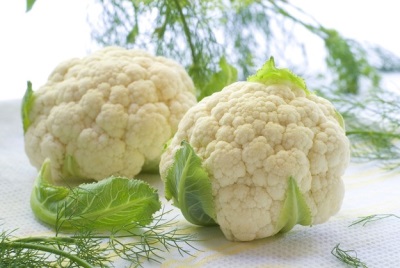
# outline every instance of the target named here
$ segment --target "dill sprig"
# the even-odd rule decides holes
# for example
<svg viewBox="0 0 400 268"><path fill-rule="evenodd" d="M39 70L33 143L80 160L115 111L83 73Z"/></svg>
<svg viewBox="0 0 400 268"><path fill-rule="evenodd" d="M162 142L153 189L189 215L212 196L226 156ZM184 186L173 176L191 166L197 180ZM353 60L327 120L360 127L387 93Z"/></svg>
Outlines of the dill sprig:
<svg viewBox="0 0 400 268"><path fill-rule="evenodd" d="M284 62L298 73L307 72L302 66L307 66L308 43L296 35L297 30L305 30L311 38L321 39L327 53L325 58L326 68L320 73L308 77L310 88L325 87L320 91L325 91L345 118L348 136L351 140L353 161L379 161L386 169L394 169L400 166L400 146L398 142L400 135L400 120L398 116L400 101L398 94L381 90L381 72L395 72L400 70L400 58L383 48L373 44L365 44L344 36L334 29L327 28L296 5L284 0L246 1L190 1L162 0L158 1L96 0L97 4L101 7L100 25L97 15L92 24L92 36L95 41L103 45L116 44L129 47L142 47L155 50L159 54L176 59L186 66L198 90L199 99L221 89L224 85L213 83L212 75L218 72L219 62L223 58L236 68L239 79L244 79L272 55ZM303 58L304 64L294 64L286 57L294 53ZM374 89L365 95L366 85ZM144 20L150 22L144 26L140 22ZM225 85L233 81L227 79ZM153 15L155 20L148 20Z"/></svg>
<svg viewBox="0 0 400 268"><path fill-rule="evenodd" d="M176 227L177 223L176 218L168 219L164 218L172 211L167 211L163 210L159 215L155 217L153 222L148 225L142 225L138 223L131 223L108 232L97 232L93 230L83 228L79 228L77 232L72 235L68 236L63 235L56 230L55 236L48 236L26 237L20 238L13 236L13 232L3 231L0 235L0 267L113 267L113 262L116 257L129 261L132 267L142 266L144 261L150 261L160 263L164 258L161 253L177 250L182 255L191 255L191 250L198 250L190 243L197 240L194 235Z"/></svg>
<svg viewBox="0 0 400 268"><path fill-rule="evenodd" d="M33 237L17 238L13 236L11 232L2 232L0 235L0 267L108 267L105 263L104 249L92 246L95 244L101 243L95 239L89 238L89 236L83 234L73 238L69 237L50 236L48 237ZM89 255L89 259L84 257Z"/></svg>
<svg viewBox="0 0 400 268"><path fill-rule="evenodd" d="M186 0L133 1L123 0L97 0L94 7L100 14L88 18L92 31L92 37L98 44L143 48L174 59L186 66L200 94L204 94L203 90L211 80L212 75L218 71L220 59L224 58L238 70L239 78L243 80L258 69L271 55L293 69L302 69L296 73L307 72L308 54L310 50L307 40L320 39L326 51L326 71L316 74L324 77L326 85L330 85L332 91L358 93L360 86L360 80L365 79L377 86L379 81L378 68L393 72L400 70L400 60L379 46L371 45L367 46L350 38L343 37L337 30L325 27L314 18L291 2L284 0L251 0L247 1L199 0L190 1ZM297 33L301 31L307 34L307 39ZM381 65L390 58L390 65ZM299 57L303 61L299 64Z"/></svg>
<svg viewBox="0 0 400 268"><path fill-rule="evenodd" d="M332 249L331 253L338 259L342 262L350 266L351 267L361 267L363 268L368 266L357 257L357 252L354 250L345 250L340 248L340 243L339 243ZM395 218L400 219L400 216L393 214L374 214L366 216L360 217L349 225L349 227L356 225L360 225L364 226L370 223L378 221L389 218Z"/></svg>
<svg viewBox="0 0 400 268"><path fill-rule="evenodd" d="M352 222L348 227L361 224L363 226L364 226L370 223L382 220L388 218L395 218L400 219L400 216L393 214L374 214L366 216L362 217L359 217L359 219Z"/></svg>
<svg viewBox="0 0 400 268"><path fill-rule="evenodd" d="M356 267L367 268L367 265L363 262L357 257L357 252L354 250L345 250L341 248L340 247L340 243L339 243L332 249L331 254L334 256L343 263L349 265L347 266L358 268Z"/></svg>
<svg viewBox="0 0 400 268"><path fill-rule="evenodd" d="M400 94L379 88L374 88L369 91L358 95L334 93L326 89L318 93L332 101L345 120L346 126L346 134L350 140L352 156L352 161L357 162L375 162L382 167L389 170L396 169L400 167L400 103Z"/></svg>
<svg viewBox="0 0 400 268"><path fill-rule="evenodd" d="M130 224L121 228L116 229L112 231L111 235L107 238L109 247L116 256L129 261L136 265L140 265L143 260L153 261L159 263L164 259L159 253L169 252L172 249L176 249L181 256L187 255L191 255L191 249L198 250L191 243L197 240L194 234L186 232L186 230L176 228L176 217L166 221L163 217L167 212L163 212L158 216L156 216L152 224L144 226L138 226L135 224Z"/></svg>

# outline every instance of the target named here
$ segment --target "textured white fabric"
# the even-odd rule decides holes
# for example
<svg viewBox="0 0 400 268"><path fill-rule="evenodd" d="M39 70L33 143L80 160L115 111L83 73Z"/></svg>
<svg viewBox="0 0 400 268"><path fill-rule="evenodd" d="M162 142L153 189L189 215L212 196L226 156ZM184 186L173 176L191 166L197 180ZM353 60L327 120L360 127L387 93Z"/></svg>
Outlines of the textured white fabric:
<svg viewBox="0 0 400 268"><path fill-rule="evenodd" d="M350 227L351 222L362 216L373 214L395 214L400 216L400 174L396 172L386 172L371 164L367 165L352 164L345 174L346 195L341 211L327 223L310 227L297 226L288 233L269 238L251 242L230 242L225 239L218 227L198 227L190 225L183 219L178 210L174 209L170 216L178 215L178 227L189 228L190 232L196 233L200 241L192 243L198 250L191 250L192 256L181 256L176 250L162 255L167 259L161 264L145 263L144 267L282 267L346 267L331 254L332 248L339 243L342 249L353 249L357 251L357 256L370 267L398 267L400 262L400 219L393 217L363 226L359 225ZM24 152L22 125L20 117L20 101L0 101L0 231L16 229L14 234L20 236L51 235L52 231L36 221L30 209L29 200L33 182L36 176L37 172L30 164ZM154 178L149 181L160 189L160 194L164 193L159 178ZM115 267L124 267L128 264L116 259ZM170 204L166 204L167 208L172 208Z"/></svg>

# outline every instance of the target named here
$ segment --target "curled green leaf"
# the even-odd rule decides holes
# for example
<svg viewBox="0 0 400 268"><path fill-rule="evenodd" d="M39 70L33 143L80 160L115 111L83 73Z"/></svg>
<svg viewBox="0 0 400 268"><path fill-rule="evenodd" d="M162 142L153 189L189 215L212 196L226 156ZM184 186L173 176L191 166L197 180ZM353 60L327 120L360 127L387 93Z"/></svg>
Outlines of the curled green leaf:
<svg viewBox="0 0 400 268"><path fill-rule="evenodd" d="M22 100L21 111L22 120L23 124L23 128L24 134L25 134L31 123L29 115L31 111L34 101L34 93L32 89L32 84L29 80L27 83L27 88L24 95Z"/></svg>
<svg viewBox="0 0 400 268"><path fill-rule="evenodd" d="M59 228L65 230L82 228L82 227L99 230L103 230L126 225L135 222L145 225L152 221L153 214L161 208L161 205L157 191L149 185L143 181L118 177L111 177L96 183L83 184L75 188L71 188L60 186L56 186L51 184L50 160L46 160L43 164L35 183L31 196L31 207L36 217L41 221L55 228Z"/></svg>
<svg viewBox="0 0 400 268"><path fill-rule="evenodd" d="M197 156L190 144L183 140L182 146L176 153L174 157L174 162L168 171L165 186L165 195L168 200L173 199L173 203L176 207L180 208L184 217L193 224L206 226L216 224L215 220L216 216L215 211L210 180L207 173L202 166L200 157Z"/></svg>
<svg viewBox="0 0 400 268"><path fill-rule="evenodd" d="M270 58L256 73L256 74L248 77L247 81L252 82L258 82L267 85L280 84L289 85L293 85L302 89L306 92L307 96L312 93L307 89L305 81L300 77L296 75L288 69L280 69L275 66L274 58L270 56Z"/></svg>
<svg viewBox="0 0 400 268"><path fill-rule="evenodd" d="M300 190L294 178L289 176L288 183L288 187L286 193L286 197L278 219L277 226L277 230L280 232L287 232L291 230L296 224L305 225L312 225L312 218L311 211L308 206L303 195Z"/></svg>

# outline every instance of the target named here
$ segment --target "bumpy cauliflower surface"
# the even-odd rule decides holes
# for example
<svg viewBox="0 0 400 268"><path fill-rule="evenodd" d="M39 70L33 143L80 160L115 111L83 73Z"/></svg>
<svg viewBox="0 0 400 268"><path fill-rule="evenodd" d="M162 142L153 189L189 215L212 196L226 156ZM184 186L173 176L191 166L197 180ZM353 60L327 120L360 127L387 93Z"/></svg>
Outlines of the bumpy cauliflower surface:
<svg viewBox="0 0 400 268"><path fill-rule="evenodd" d="M160 168L162 179L165 180L169 169L173 163L175 153L181 146L181 141L187 141L202 161L203 166L210 178L216 216L215 221L229 240L247 241L274 235L282 229L282 211L287 195L289 177L294 179L310 211L312 219L310 224L323 223L340 209L344 193L344 185L341 178L349 162L349 142L344 132L343 120L330 102L309 92L306 88L301 86L301 81L294 82L278 75L264 81L250 82L237 82L226 87L222 91L205 98L189 110L183 118L173 139L161 159Z"/></svg>
<svg viewBox="0 0 400 268"><path fill-rule="evenodd" d="M66 61L58 65L49 77L47 83L27 97L25 130L25 149L31 163L39 169L46 158L50 158L52 165L52 177L56 180L78 178L101 180L111 175L131 177L144 170L157 169L164 143L175 133L178 123L187 110L196 103L194 85L184 68L174 61L163 57L157 57L140 50L128 50L117 47L106 47L84 58L77 58Z"/></svg>

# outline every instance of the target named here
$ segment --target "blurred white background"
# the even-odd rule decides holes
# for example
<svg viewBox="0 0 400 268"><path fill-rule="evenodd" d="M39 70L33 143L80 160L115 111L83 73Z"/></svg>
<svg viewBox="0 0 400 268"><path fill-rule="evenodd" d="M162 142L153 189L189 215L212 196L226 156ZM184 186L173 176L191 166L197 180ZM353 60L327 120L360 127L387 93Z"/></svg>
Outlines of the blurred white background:
<svg viewBox="0 0 400 268"><path fill-rule="evenodd" d="M93 0L37 0L33 8L29 13L25 13L25 0L15 1L0 1L0 100L15 99L21 99L25 91L27 79L33 82L34 89L44 84L49 74L59 62L74 57L83 57L96 47L90 37L90 29L87 23L87 6L93 4ZM310 0L297 0L292 2L314 17L326 27L334 28L346 37L378 44L400 56L400 39L398 35L400 23L400 18L398 14L400 2L389 0L326 0L322 1ZM392 75L386 82L395 87L400 88L400 79L399 75Z"/></svg>
<svg viewBox="0 0 400 268"><path fill-rule="evenodd" d="M22 98L26 88L26 81L31 79L34 88L45 83L49 74L57 64L64 60L74 57L81 57L86 55L90 48L91 43L90 34L90 29L86 21L88 0L37 0L31 12L25 13L26 6L25 0L16 1L0 1L0 32L1 36L0 47L0 99L11 99Z"/></svg>

